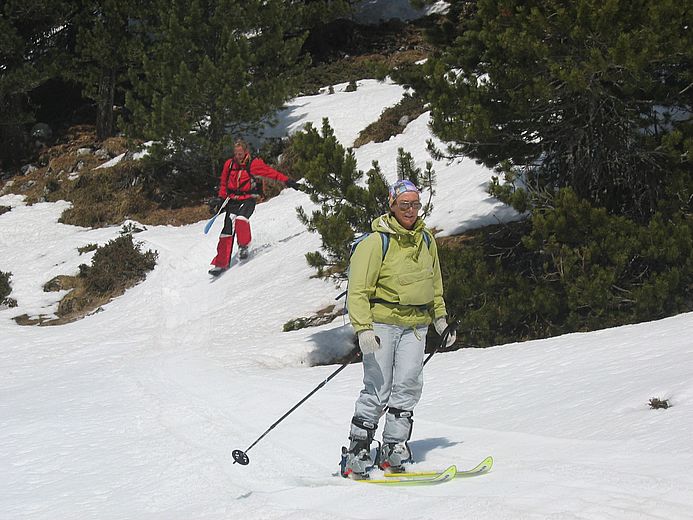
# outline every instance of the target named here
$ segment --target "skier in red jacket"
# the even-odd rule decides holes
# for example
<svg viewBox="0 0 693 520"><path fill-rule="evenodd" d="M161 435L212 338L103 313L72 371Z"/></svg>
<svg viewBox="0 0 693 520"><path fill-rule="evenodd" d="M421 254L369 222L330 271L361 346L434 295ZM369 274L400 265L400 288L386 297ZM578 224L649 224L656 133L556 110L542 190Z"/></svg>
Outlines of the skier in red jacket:
<svg viewBox="0 0 693 520"><path fill-rule="evenodd" d="M261 189L255 177L265 177L279 181L294 189L299 189L299 184L280 172L268 166L262 159L250 157L248 144L243 140L238 139L234 144L234 152L233 157L227 160L223 167L218 195L223 199L230 198L225 208L225 219L217 247L217 254L210 264L214 265L208 272L215 276L220 274L229 267L233 246L234 235L239 245L239 258L244 259L248 257L248 247L252 237L249 219L253 212Z"/></svg>

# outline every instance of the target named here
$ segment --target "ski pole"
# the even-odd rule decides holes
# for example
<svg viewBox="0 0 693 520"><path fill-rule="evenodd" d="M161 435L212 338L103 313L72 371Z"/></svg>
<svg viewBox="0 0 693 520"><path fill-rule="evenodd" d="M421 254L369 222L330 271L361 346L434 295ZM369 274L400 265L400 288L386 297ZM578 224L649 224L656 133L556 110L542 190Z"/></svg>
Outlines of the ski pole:
<svg viewBox="0 0 693 520"><path fill-rule="evenodd" d="M204 228L204 234L207 234L211 228L214 223L215 219L220 215L222 211L230 200L230 197L227 197L220 206L218 210L214 216L207 222Z"/></svg>
<svg viewBox="0 0 693 520"><path fill-rule="evenodd" d="M448 325L445 329L441 335L441 340L438 346L434 348L432 352L428 355L423 364L424 365L432 358L434 354L446 344L449 336L452 332L456 330L459 324L459 320L453 319Z"/></svg>
<svg viewBox="0 0 693 520"><path fill-rule="evenodd" d="M349 359L317 386L300 401L274 423L259 437L244 451L240 450L233 450L232 455L234 462L242 465L246 465L250 462L246 453L254 446L282 421L294 411L328 382L333 378L353 361L360 357L361 351L357 348L352 354Z"/></svg>

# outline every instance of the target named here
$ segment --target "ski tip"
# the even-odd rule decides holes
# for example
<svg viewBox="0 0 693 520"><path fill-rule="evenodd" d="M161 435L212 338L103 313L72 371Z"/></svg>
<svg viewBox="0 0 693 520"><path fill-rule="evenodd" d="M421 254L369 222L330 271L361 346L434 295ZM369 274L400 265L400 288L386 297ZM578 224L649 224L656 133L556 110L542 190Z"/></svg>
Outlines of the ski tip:
<svg viewBox="0 0 693 520"><path fill-rule="evenodd" d="M455 477L457 473L457 469L456 465L451 465L445 470L441 473L441 478L442 476L444 480L450 479Z"/></svg>
<svg viewBox="0 0 693 520"><path fill-rule="evenodd" d="M458 477L474 476L483 474L488 473L491 469L493 465L493 458L490 456L488 456L476 466L469 470L458 472Z"/></svg>

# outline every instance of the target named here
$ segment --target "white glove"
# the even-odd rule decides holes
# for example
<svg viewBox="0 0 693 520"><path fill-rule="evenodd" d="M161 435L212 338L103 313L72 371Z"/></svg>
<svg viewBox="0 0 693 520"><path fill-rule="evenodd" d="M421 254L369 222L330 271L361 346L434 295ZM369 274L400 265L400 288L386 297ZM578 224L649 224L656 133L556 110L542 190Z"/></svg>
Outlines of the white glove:
<svg viewBox="0 0 693 520"><path fill-rule="evenodd" d="M447 321L446 321L445 317L438 317L434 322L434 326L437 333L442 336L444 332L448 325ZM456 332L453 328L448 336L447 341L445 346L446 348L452 346L456 340Z"/></svg>
<svg viewBox="0 0 693 520"><path fill-rule="evenodd" d="M358 336L359 347L364 355L370 354L375 352L381 348L380 342L376 335L374 331L370 329L359 331Z"/></svg>

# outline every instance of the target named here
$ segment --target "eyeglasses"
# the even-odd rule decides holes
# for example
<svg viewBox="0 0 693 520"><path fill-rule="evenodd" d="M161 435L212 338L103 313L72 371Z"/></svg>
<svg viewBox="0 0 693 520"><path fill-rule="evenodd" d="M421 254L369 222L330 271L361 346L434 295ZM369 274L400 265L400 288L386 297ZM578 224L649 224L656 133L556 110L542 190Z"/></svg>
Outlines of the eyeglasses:
<svg viewBox="0 0 693 520"><path fill-rule="evenodd" d="M398 208L403 211L406 211L410 209L414 209L418 211L422 208L422 204L419 202L401 201L397 203Z"/></svg>

